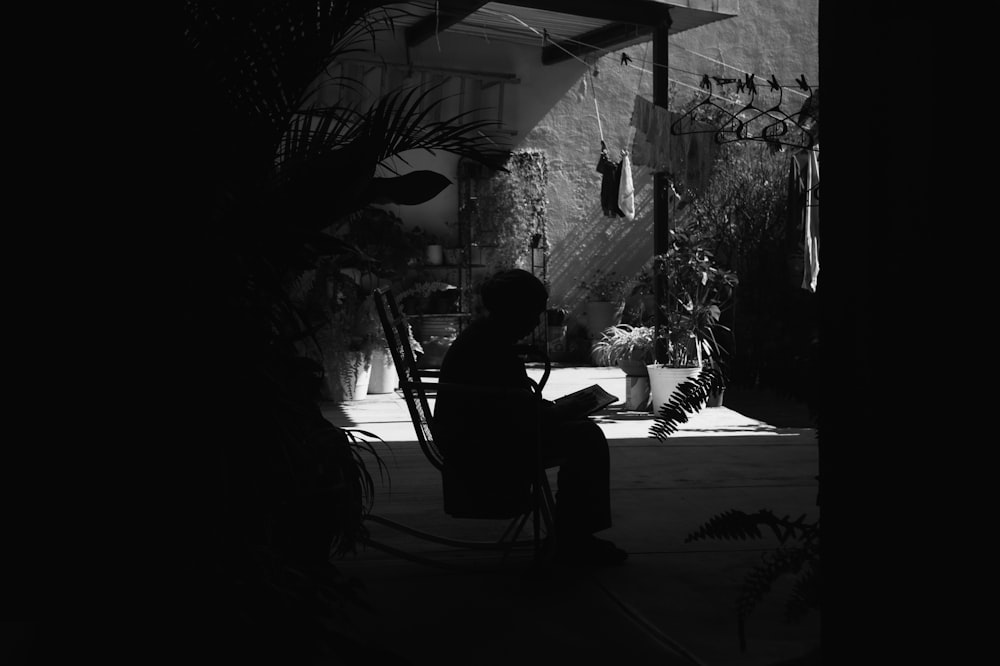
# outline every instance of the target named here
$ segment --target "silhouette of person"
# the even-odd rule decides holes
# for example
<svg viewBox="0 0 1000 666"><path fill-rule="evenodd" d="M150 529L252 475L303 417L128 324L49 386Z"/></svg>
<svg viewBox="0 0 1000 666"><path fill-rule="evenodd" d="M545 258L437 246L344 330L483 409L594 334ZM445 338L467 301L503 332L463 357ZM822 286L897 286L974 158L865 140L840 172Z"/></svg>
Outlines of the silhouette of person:
<svg viewBox="0 0 1000 666"><path fill-rule="evenodd" d="M546 468L558 466L555 523L557 560L568 563L613 564L626 560L627 553L593 534L611 526L609 477L610 463L608 443L600 427L591 419L570 416L552 402L533 397L530 380L516 344L534 329L546 307L548 295L543 284L529 272L517 269L497 272L483 283L480 293L486 315L470 324L449 347L442 364L439 381L501 391L489 392L440 387L434 413L435 437L444 450L443 486L445 511L456 517L513 517L530 507L530 485L538 465L537 437L541 437L542 461Z"/></svg>

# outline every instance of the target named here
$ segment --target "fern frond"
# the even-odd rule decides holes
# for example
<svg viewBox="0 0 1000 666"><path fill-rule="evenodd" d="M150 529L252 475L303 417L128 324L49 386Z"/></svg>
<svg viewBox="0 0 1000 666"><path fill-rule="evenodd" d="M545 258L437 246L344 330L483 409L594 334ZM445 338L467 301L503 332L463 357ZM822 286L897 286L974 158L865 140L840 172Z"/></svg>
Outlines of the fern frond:
<svg viewBox="0 0 1000 666"><path fill-rule="evenodd" d="M747 574L737 601L737 613L739 617L746 618L770 590L774 582L784 574L798 572L811 556L810 549L801 547L781 547L763 554L762 562Z"/></svg>
<svg viewBox="0 0 1000 666"><path fill-rule="evenodd" d="M789 622L798 622L811 610L819 609L821 597L821 581L819 560L817 559L806 563L803 572L794 583L785 607L785 619Z"/></svg>
<svg viewBox="0 0 1000 666"><path fill-rule="evenodd" d="M737 510L729 510L712 517L696 531L689 534L685 539L685 543L703 539L740 540L762 538L759 526L768 516L774 517L768 510L762 510L753 515Z"/></svg>
<svg viewBox="0 0 1000 666"><path fill-rule="evenodd" d="M819 521L807 523L805 514L793 521L787 516L780 518L770 510L762 509L753 514L737 510L730 510L714 516L685 538L685 542L703 539L742 540L749 538L762 538L760 527L765 526L770 528L781 544L792 539L808 543L818 539Z"/></svg>

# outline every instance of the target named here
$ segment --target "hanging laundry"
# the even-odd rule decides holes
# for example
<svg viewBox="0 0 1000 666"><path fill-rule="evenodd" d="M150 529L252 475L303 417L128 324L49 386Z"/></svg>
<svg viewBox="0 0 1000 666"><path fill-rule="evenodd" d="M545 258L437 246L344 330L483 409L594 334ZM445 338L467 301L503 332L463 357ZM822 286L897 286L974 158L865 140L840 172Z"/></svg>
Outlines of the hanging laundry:
<svg viewBox="0 0 1000 666"><path fill-rule="evenodd" d="M630 124L637 129L632 148L632 163L637 166L648 166L653 171L669 169L670 161L669 150L671 117L669 111L636 94Z"/></svg>
<svg viewBox="0 0 1000 666"><path fill-rule="evenodd" d="M806 206L804 235L805 261L802 288L812 292L816 292L818 276L820 268L819 257L820 228L818 195L819 177L818 144L808 151Z"/></svg>
<svg viewBox="0 0 1000 666"><path fill-rule="evenodd" d="M714 163L719 151L719 144L715 140L715 133L709 125L697 122L688 122L688 128L694 131L674 135L670 129L680 115L657 105L636 94L630 123L636 130L632 146L631 163L635 166L647 166L652 172L666 172L672 174L685 196L695 195L707 188Z"/></svg>
<svg viewBox="0 0 1000 666"><path fill-rule="evenodd" d="M613 162L608 155L606 146L602 140L601 149L601 154L596 169L602 176L602 181L600 199L604 215L610 217L623 217L624 215L618 205L618 197L620 188L621 170L621 164Z"/></svg>
<svg viewBox="0 0 1000 666"><path fill-rule="evenodd" d="M618 206L627 220L633 220L635 216L634 187L629 154L624 152L620 165L620 181L618 197Z"/></svg>
<svg viewBox="0 0 1000 666"><path fill-rule="evenodd" d="M815 292L819 270L819 212L818 191L819 179L818 146L811 150L802 150L793 155L790 164L788 183L788 213L786 232L789 248L789 268L793 283L810 292Z"/></svg>

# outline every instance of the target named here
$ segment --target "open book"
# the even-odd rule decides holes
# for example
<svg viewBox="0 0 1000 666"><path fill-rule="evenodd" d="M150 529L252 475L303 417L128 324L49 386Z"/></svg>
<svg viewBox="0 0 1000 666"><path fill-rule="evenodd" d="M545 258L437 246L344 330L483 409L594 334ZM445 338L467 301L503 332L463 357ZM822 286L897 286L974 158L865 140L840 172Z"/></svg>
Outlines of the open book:
<svg viewBox="0 0 1000 666"><path fill-rule="evenodd" d="M582 418L594 413L618 401L618 398L595 384L585 388L563 396L554 400L553 403L566 411L570 418Z"/></svg>

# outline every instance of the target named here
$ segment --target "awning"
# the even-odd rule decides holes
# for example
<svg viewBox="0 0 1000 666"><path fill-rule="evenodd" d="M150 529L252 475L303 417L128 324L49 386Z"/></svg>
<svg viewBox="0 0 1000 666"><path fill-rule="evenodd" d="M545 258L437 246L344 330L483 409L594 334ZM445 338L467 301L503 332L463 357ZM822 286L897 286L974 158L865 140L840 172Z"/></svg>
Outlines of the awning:
<svg viewBox="0 0 1000 666"><path fill-rule="evenodd" d="M593 52L615 50L650 39L654 27L670 19L670 35L738 15L738 0L677 0L669 2L662 0L517 0L505 3L470 0L426 0L405 5L408 16L393 20L397 27L404 29L408 47L413 48L443 32L530 45L543 43L542 64L549 65ZM549 42L542 42L546 34Z"/></svg>

